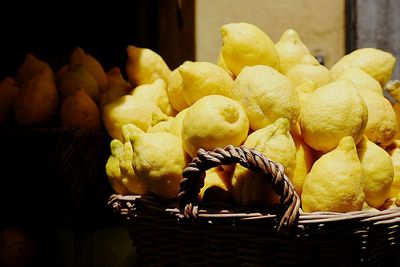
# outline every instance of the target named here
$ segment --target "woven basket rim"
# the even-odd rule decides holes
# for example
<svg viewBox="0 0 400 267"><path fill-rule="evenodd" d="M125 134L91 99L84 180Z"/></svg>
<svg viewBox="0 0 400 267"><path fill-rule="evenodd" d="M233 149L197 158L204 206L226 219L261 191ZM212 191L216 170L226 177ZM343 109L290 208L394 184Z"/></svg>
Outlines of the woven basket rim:
<svg viewBox="0 0 400 267"><path fill-rule="evenodd" d="M375 225L381 225L400 224L400 207L394 207L384 210L366 210L347 212L306 212L300 211L298 224L300 228L303 225L333 223L338 222L353 221L363 223L369 223ZM175 202L175 200L169 200L159 199L155 196L125 195L114 194L110 198L109 204L113 206L121 215L125 215L130 212L134 212L135 203L145 203L146 208L152 209L152 206L157 207L158 211L162 205L160 201L168 202L169 206ZM246 209L235 210L225 209L217 210L202 208L199 211L198 217L208 219L217 218L247 220L253 220L274 219L278 218L276 214L262 211L254 212L254 210L247 212ZM184 216L181 211L177 208L164 207L163 210L166 214L170 214L179 218L183 218Z"/></svg>

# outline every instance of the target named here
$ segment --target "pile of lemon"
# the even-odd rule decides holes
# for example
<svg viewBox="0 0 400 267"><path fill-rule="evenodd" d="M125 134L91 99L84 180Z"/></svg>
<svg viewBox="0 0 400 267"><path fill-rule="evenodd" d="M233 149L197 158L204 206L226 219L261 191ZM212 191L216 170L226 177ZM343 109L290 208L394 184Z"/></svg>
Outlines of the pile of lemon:
<svg viewBox="0 0 400 267"><path fill-rule="evenodd" d="M93 131L103 131L101 113L104 105L116 96L129 93L132 88L131 84L124 79L118 67L111 68L107 73L96 58L85 52L81 47L77 47L72 50L68 61L56 72L52 66L34 55L28 53L18 68L14 77L5 77L0 83L0 129L15 128L41 128L61 126L72 128L83 128Z"/></svg>
<svg viewBox="0 0 400 267"><path fill-rule="evenodd" d="M127 95L110 93L109 102L103 106L102 119L109 134L114 139L111 143L111 155L106 166L109 180L116 192L122 194L154 194L164 198L175 198L178 192L183 169L196 154L199 148L210 150L228 145L241 145L258 150L274 161L281 163L302 200L302 209L307 212L320 211L346 212L365 209L383 209L396 205L397 196L400 192L400 143L397 125L399 109L385 98L383 88L389 81L396 61L392 54L375 48L359 49L343 57L330 70L321 64L313 57L294 29L287 30L277 43L273 43L268 35L256 26L246 23L231 23L221 26L222 44L217 64L186 61L172 72L158 54L148 49L129 46L126 70L130 83L136 87ZM262 176L238 165L217 167L207 171L204 186L200 191L199 199L235 200L238 205L249 206L272 207L280 200Z"/></svg>

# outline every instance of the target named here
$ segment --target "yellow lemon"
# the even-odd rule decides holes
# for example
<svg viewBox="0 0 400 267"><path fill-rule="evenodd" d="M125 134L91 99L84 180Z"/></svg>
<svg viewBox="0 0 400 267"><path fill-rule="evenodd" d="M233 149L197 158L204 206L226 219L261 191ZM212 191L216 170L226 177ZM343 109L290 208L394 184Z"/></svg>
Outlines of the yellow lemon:
<svg viewBox="0 0 400 267"><path fill-rule="evenodd" d="M161 78L165 81L167 81L171 71L168 66L165 62L160 55L150 49L146 48L141 48L130 45L127 48L128 59L126 66L126 72L130 83L135 86L152 83L156 80Z"/></svg>
<svg viewBox="0 0 400 267"><path fill-rule="evenodd" d="M280 201L280 196L275 193L270 184L266 179L264 174L254 172L238 164L237 164L234 170L234 174L232 180L234 191L234 195L236 202L240 205L245 207L260 208L274 208Z"/></svg>
<svg viewBox="0 0 400 267"><path fill-rule="evenodd" d="M340 59L336 64L331 67L331 72L333 79L337 79L340 75L349 69L353 67L359 68L363 70L379 82L382 87L390 80L392 73L396 60L392 54L379 49L373 48L361 48L354 51Z"/></svg>
<svg viewBox="0 0 400 267"><path fill-rule="evenodd" d="M396 115L394 111L390 102L386 98L379 94L369 90L360 90L359 93L363 98L365 102L368 109L368 122L365 130L365 134L369 140L384 148L390 144L396 135Z"/></svg>
<svg viewBox="0 0 400 267"><path fill-rule="evenodd" d="M188 107L188 105L185 100L182 93L183 87L183 80L178 67L171 72L171 73L168 78L167 92L169 97L170 102L173 108L174 109L179 112Z"/></svg>
<svg viewBox="0 0 400 267"><path fill-rule="evenodd" d="M285 173L289 178L293 177L294 171L296 164L296 148L293 140L289 132L289 123L287 119L282 118L277 120L274 124L265 127L250 134L243 145L243 146L255 149L264 154L272 160L283 165ZM275 193L270 184L266 179L265 175L254 172L237 164L234 170L232 182L234 189L234 195L237 202L242 206L272 207L279 203L280 197Z"/></svg>
<svg viewBox="0 0 400 267"><path fill-rule="evenodd" d="M45 67L41 71L28 81L24 83L16 95L14 105L14 112L15 118L18 124L24 126L40 126L49 123L56 115L59 102L58 90L57 89L53 77L53 71L49 68Z"/></svg>
<svg viewBox="0 0 400 267"><path fill-rule="evenodd" d="M106 74L107 78L107 90L112 87L115 86L116 86L127 89L132 88L132 87L128 81L126 81L121 72L120 68L116 67L112 67Z"/></svg>
<svg viewBox="0 0 400 267"><path fill-rule="evenodd" d="M296 92L297 92L300 104L301 108L310 94L316 90L317 88L313 82L311 81L307 81L295 87Z"/></svg>
<svg viewBox="0 0 400 267"><path fill-rule="evenodd" d="M28 55L27 53L23 62L19 67L16 74L16 79L20 85L21 85L27 82L42 71L45 68L50 68L50 66L45 62L39 59L33 55L28 53ZM54 79L55 75L52 71L52 79Z"/></svg>
<svg viewBox="0 0 400 267"><path fill-rule="evenodd" d="M160 132L167 132L171 133L171 128L172 122L174 118L172 117L169 118L169 119L165 121L161 121L156 124L150 128L149 128L147 132L149 133Z"/></svg>
<svg viewBox="0 0 400 267"><path fill-rule="evenodd" d="M143 133L143 131L135 126L131 124L127 124L122 127L123 137L123 142L114 138L111 142L110 145L111 154L106 164L106 172L110 183L112 187L117 193L122 194L137 194L144 195L147 191L145 184L137 177L133 169L132 164L133 150L132 146L130 142L130 136L139 133Z"/></svg>
<svg viewBox="0 0 400 267"><path fill-rule="evenodd" d="M130 95L126 95L119 98L104 106L102 113L102 117L104 125L109 135L114 139L122 140L122 134L121 129L124 124L130 123L135 125L144 131L146 131L152 126L163 120L167 120L168 118L154 103L148 100L136 97Z"/></svg>
<svg viewBox="0 0 400 267"><path fill-rule="evenodd" d="M365 177L365 200L369 206L379 209L384 203L388 196L394 176L394 169L390 155L383 149L372 142L368 140L368 138L364 136L359 143L357 147L359 157Z"/></svg>
<svg viewBox="0 0 400 267"><path fill-rule="evenodd" d="M357 144L361 138L368 122L368 112L366 104L351 81L345 80L340 80L328 84L319 88L310 94L302 106L301 116L300 120L301 132L305 142L312 148L323 152L327 152L335 148L341 139L346 136L352 136Z"/></svg>
<svg viewBox="0 0 400 267"><path fill-rule="evenodd" d="M394 176L392 184L390 191L388 195L388 198L392 198L398 196L400 193L400 140L396 140L387 150L391 157L393 166L394 168Z"/></svg>
<svg viewBox="0 0 400 267"><path fill-rule="evenodd" d="M61 124L65 126L89 129L95 131L100 131L101 127L101 121L100 112L96 104L86 93L82 88L65 99L62 104L60 115Z"/></svg>
<svg viewBox="0 0 400 267"><path fill-rule="evenodd" d="M306 82L313 82L316 88L320 87L331 82L332 78L330 72L326 67L319 64L314 65L308 64L297 64L290 69L285 75L292 81L294 88Z"/></svg>
<svg viewBox="0 0 400 267"><path fill-rule="evenodd" d="M373 91L381 95L383 95L383 90L381 86L377 80L376 80L367 73L361 69L357 68L349 68L349 69L342 73L336 80L340 80L347 79L352 81L357 89L362 90L368 90Z"/></svg>
<svg viewBox="0 0 400 267"><path fill-rule="evenodd" d="M365 198L364 189L364 176L362 166L359 160L353 137L347 136L341 139L337 147L333 150L320 157L314 164L310 172L307 176L304 183L302 194L302 207L305 212L331 211L334 212L347 212L361 210L363 206Z"/></svg>
<svg viewBox="0 0 400 267"><path fill-rule="evenodd" d="M107 104L120 97L128 94L132 89L132 87L129 82L126 81L123 77L118 67L114 67L107 72L107 79L108 81L107 90L103 92L100 92L100 106L102 107Z"/></svg>
<svg viewBox="0 0 400 267"><path fill-rule="evenodd" d="M124 154L124 148L123 143L119 140L115 139L111 141L110 146L111 155L109 157L106 164L106 172L108 179L109 182L112 188L116 193L120 194L125 195L129 193L122 181L122 178L120 166L120 157L121 159L123 152Z"/></svg>
<svg viewBox="0 0 400 267"><path fill-rule="evenodd" d="M84 65L80 64L78 65L70 66L67 73L66 73L61 81L59 89L60 95L62 99L64 99L69 96L73 94L80 89L84 89L87 95L91 97L96 103L99 101L99 90L98 85L95 79L86 69Z"/></svg>
<svg viewBox="0 0 400 267"><path fill-rule="evenodd" d="M179 185L182 178L182 172L187 163L187 158L180 139L174 135L164 132L158 133L139 133L131 136L131 141L133 149L133 155L132 159L134 171L139 178L146 186L149 192L163 198L176 198L179 190Z"/></svg>
<svg viewBox="0 0 400 267"><path fill-rule="evenodd" d="M291 180L294 187L299 196L301 196L304 182L307 175L310 171L314 162L314 158L313 153L311 149L304 141L300 135L292 134L293 138L296 148L296 166L294 170L293 176Z"/></svg>
<svg viewBox="0 0 400 267"><path fill-rule="evenodd" d="M224 69L230 76L234 78L234 77L233 73L229 70L228 66L227 66L222 54L222 51L220 51L218 56L217 65Z"/></svg>
<svg viewBox="0 0 400 267"><path fill-rule="evenodd" d="M195 157L199 148L207 150L212 150L218 147L222 148L229 144L236 146L240 145L246 139L249 128L249 122L244 110L238 102L223 96L217 95L210 95L200 99L188 109L184 118L181 131L184 148L191 157Z"/></svg>
<svg viewBox="0 0 400 267"><path fill-rule="evenodd" d="M221 27L222 41L222 56L229 70L236 76L240 73L243 68L247 66L258 65L267 65L275 68L279 68L279 56L272 41L268 35L260 29L254 25L246 23L230 23L224 25Z"/></svg>
<svg viewBox="0 0 400 267"><path fill-rule="evenodd" d="M189 106L191 105L201 98L208 95L222 95L230 98L233 85L233 81L230 75L220 67L214 64L207 62L196 62L186 61L179 67L179 71L182 77L183 83L182 94L186 102Z"/></svg>
<svg viewBox="0 0 400 267"><path fill-rule="evenodd" d="M145 84L138 86L131 91L130 95L134 96L139 98L146 99L156 104L166 115L171 116L175 115L176 111L172 107L170 103L166 88L166 83L161 79L156 79L153 83L149 84Z"/></svg>
<svg viewBox="0 0 400 267"><path fill-rule="evenodd" d="M293 127L297 121L300 113L300 104L298 96L289 79L274 69L268 66L259 65L255 66L245 67L235 80L232 92L232 98L239 102L245 110L250 122L250 126L252 130L257 130L275 122L279 118L285 118L289 120L291 127Z"/></svg>
<svg viewBox="0 0 400 267"><path fill-rule="evenodd" d="M56 76L56 80L58 85L59 85L61 81L65 76L68 73L69 69L69 64L66 64L64 65L57 71Z"/></svg>
<svg viewBox="0 0 400 267"><path fill-rule="evenodd" d="M296 166L296 147L292 137L289 132L290 128L290 125L288 120L284 118L280 118L272 124L261 129L255 131L248 136L243 145L247 147L255 149L263 153L272 160L281 163L285 169L285 173L289 178L293 178L294 171Z"/></svg>
<svg viewBox="0 0 400 267"><path fill-rule="evenodd" d="M90 55L86 53L85 52L82 48L78 47L77 47L72 51L70 59L70 67L72 67L76 65L84 65L85 68L96 81L97 84L100 92L103 92L107 90L107 77L102 65L100 63L97 59Z"/></svg>
<svg viewBox="0 0 400 267"><path fill-rule="evenodd" d="M233 189L231 178L232 180L232 174L228 172L224 171L224 170L221 166L217 166L219 167L212 168L206 171L206 175L204 179L204 183L203 187L199 190L199 196L202 202L211 202L213 201L226 202L231 200Z"/></svg>
<svg viewBox="0 0 400 267"><path fill-rule="evenodd" d="M388 97L390 100L390 97L396 101L396 102L400 102L400 81L398 80L392 80L390 81L384 85L384 91L388 93Z"/></svg>
<svg viewBox="0 0 400 267"><path fill-rule="evenodd" d="M185 108L185 109L179 112L172 120L170 127L170 132L175 135L181 138L181 134L182 130L183 121L188 110L188 108Z"/></svg>
<svg viewBox="0 0 400 267"><path fill-rule="evenodd" d="M393 109L395 113L396 119L396 135L394 139L397 140L399 140L400 138L400 105L397 101L393 106Z"/></svg>
<svg viewBox="0 0 400 267"><path fill-rule="evenodd" d="M130 194L138 194L142 195L147 193L147 188L145 183L139 179L135 172L133 168L133 148L131 142L131 136L138 134L142 134L144 133L141 129L136 126L132 124L126 124L122 126L123 145L123 149L124 147L123 153L120 157L121 180L124 185L127 189Z"/></svg>
<svg viewBox="0 0 400 267"><path fill-rule="evenodd" d="M301 40L297 32L293 29L287 29L282 35L279 41L275 45L276 50L279 56L280 62L280 66L279 71L285 74L295 65L300 63L304 55L310 55L310 51L306 46Z"/></svg>

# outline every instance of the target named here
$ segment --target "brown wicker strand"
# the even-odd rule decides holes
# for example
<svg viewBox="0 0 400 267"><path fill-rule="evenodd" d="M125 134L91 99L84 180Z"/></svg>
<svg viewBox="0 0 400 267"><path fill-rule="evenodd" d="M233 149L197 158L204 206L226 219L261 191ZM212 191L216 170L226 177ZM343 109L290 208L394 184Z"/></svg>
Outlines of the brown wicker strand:
<svg viewBox="0 0 400 267"><path fill-rule="evenodd" d="M261 153L255 150L243 147L236 147L229 145L224 149L218 148L212 151L206 151L200 148L197 155L183 172L183 178L180 184L180 191L177 197L179 210L183 211L184 216L188 218L196 218L198 214L198 194L200 189L204 183L205 171L213 167L235 163L238 163L247 168L253 171L266 174L265 176L271 184L276 193L281 196L281 204L279 208L283 215L280 221L277 233L286 234L290 233L296 228L299 216L300 199L295 190L288 177L284 174L284 170L283 166L272 161L267 157Z"/></svg>

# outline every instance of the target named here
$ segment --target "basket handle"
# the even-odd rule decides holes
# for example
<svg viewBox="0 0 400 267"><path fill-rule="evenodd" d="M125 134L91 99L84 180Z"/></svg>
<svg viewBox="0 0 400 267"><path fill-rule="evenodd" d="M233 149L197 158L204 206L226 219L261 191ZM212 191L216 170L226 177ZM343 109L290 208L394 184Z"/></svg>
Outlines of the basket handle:
<svg viewBox="0 0 400 267"><path fill-rule="evenodd" d="M218 147L212 151L206 151L200 148L197 157L193 158L191 163L183 170L183 178L180 184L180 189L177 198L179 208L187 218L193 217L197 217L198 213L198 195L200 188L204 185L205 171L215 166L237 163L255 172L264 173L266 178L271 183L272 187L277 194L281 196L281 202L278 208L283 214L278 227L278 233L283 234L291 233L296 227L298 221L300 204L300 199L288 177L284 173L284 168L281 164L273 162L263 154L253 149L242 147L236 147L229 145L223 149Z"/></svg>

